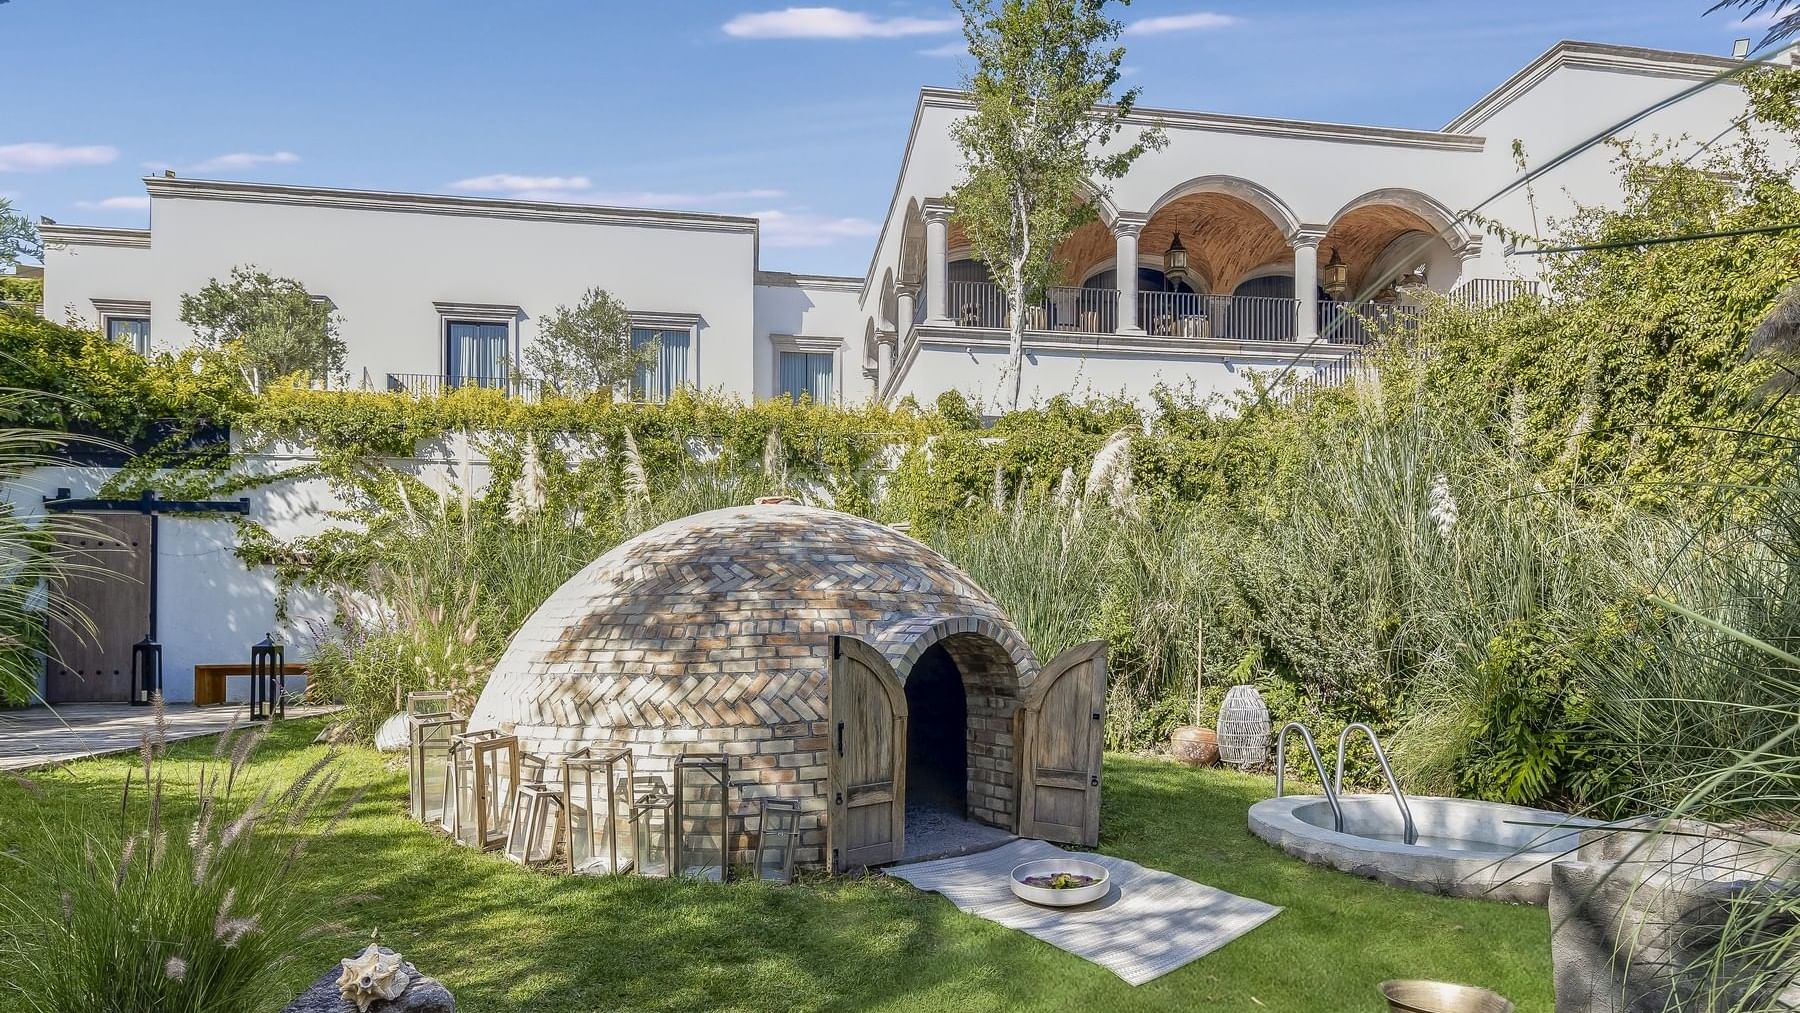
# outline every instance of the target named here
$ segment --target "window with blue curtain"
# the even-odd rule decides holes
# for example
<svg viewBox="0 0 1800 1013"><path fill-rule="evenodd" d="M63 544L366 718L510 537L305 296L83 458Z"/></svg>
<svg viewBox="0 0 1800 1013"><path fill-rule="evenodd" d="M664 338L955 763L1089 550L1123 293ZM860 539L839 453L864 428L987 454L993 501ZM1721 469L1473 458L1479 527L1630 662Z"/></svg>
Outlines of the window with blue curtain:
<svg viewBox="0 0 1800 1013"><path fill-rule="evenodd" d="M657 402L666 401L678 387L691 384L691 359L692 331L685 329L634 327L630 333L633 350L656 345L655 355L649 363L638 367L632 383L631 394L634 399Z"/></svg>
<svg viewBox="0 0 1800 1013"><path fill-rule="evenodd" d="M149 336L150 320L143 318L108 317L106 323L107 338L111 341L127 345L141 354L147 354L149 349Z"/></svg>
<svg viewBox="0 0 1800 1013"><path fill-rule="evenodd" d="M449 321L446 328L447 352L446 357L448 381L453 386L503 387L509 374L511 356L509 327L504 323Z"/></svg>
<svg viewBox="0 0 1800 1013"><path fill-rule="evenodd" d="M813 353L794 351L781 351L779 365L782 394L796 400L806 394L814 404L828 404L834 401L833 366L834 356L828 352Z"/></svg>

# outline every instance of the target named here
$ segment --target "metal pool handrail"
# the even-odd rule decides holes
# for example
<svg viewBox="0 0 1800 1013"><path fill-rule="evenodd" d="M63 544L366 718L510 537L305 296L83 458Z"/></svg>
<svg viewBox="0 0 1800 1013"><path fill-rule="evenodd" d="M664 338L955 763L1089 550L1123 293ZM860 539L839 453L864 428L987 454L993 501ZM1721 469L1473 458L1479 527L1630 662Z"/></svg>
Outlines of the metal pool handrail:
<svg viewBox="0 0 1800 1013"><path fill-rule="evenodd" d="M1327 776L1323 762L1311 732L1303 723L1290 722L1282 727L1277 741L1275 798L1283 797L1285 774L1285 743L1290 732L1298 730L1318 773L1323 791L1334 815L1334 831L1343 832L1343 816L1336 791Z"/></svg>
<svg viewBox="0 0 1800 1013"><path fill-rule="evenodd" d="M1346 726L1340 735L1337 751L1333 786L1336 792L1341 793L1348 739L1353 731L1361 730L1368 739L1391 792L1397 803L1403 818L1403 841L1409 845L1416 844L1418 835L1410 808L1385 755L1376 733L1367 723L1357 722Z"/></svg>

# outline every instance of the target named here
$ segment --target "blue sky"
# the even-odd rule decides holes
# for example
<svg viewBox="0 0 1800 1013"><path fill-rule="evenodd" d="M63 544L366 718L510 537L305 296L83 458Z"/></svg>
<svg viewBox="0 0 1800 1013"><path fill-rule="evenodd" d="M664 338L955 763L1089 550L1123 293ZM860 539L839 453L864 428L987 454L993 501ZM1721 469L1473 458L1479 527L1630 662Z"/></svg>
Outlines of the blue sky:
<svg viewBox="0 0 1800 1013"><path fill-rule="evenodd" d="M838 8L793 8L750 0L514 0L480 3L457 0L14 0L0 5L0 37L14 42L9 94L0 119L0 194L31 215L89 224L144 226L148 215L139 176L169 166L183 175L429 192L459 192L760 214L765 269L861 274L891 191L918 87L959 83L960 38L949 2L840 1ZM1572 38L1728 54L1733 37L1761 35L1726 15L1703 16L1708 0L1517 0L1504 3L1275 0L1140 0L1125 10L1128 78L1146 105L1435 129L1558 39Z"/></svg>

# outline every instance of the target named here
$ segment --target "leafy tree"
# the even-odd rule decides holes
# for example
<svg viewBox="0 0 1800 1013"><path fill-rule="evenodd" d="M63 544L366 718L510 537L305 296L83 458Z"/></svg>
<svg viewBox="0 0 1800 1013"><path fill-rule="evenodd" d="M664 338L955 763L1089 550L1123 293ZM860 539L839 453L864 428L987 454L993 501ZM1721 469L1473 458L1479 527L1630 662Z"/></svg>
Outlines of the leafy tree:
<svg viewBox="0 0 1800 1013"><path fill-rule="evenodd" d="M229 282L212 279L198 292L181 296L180 320L194 329L200 341L212 348L235 346L241 357L240 369L250 389L260 392L267 381L300 372L322 378L342 371L346 347L337 332L337 316L328 302L314 298L299 281L273 276L248 265L232 269Z"/></svg>
<svg viewBox="0 0 1800 1013"><path fill-rule="evenodd" d="M1800 34L1800 4L1792 0L1715 0L1707 10L1708 14L1721 10L1743 10L1742 20L1746 21L1761 16L1768 10L1768 28L1764 37L1759 44L1759 48Z"/></svg>
<svg viewBox="0 0 1800 1013"><path fill-rule="evenodd" d="M658 351L654 343L633 348L630 340L631 320L626 306L606 291L597 287L589 289L573 307L560 305L541 320L538 339L524 352L527 369L566 396L576 397L608 390L630 381L638 369L652 363Z"/></svg>
<svg viewBox="0 0 1800 1013"><path fill-rule="evenodd" d="M1009 357L998 398L1001 409L1017 409L1022 379L1024 307L1028 298L1039 298L1059 273L1053 250L1095 214L1092 202L1141 155L1166 143L1159 129L1145 129L1127 144L1116 144L1140 91L1134 87L1114 96L1124 49L1114 45L1123 25L1105 13L1107 0L956 0L976 68L966 84L976 108L951 128L962 155L966 177L950 195L954 217L966 232L973 251L1005 289L1012 307Z"/></svg>
<svg viewBox="0 0 1800 1013"><path fill-rule="evenodd" d="M16 264L23 256L41 260L42 250L36 229L25 215L14 209L8 200L0 197L0 267L9 267Z"/></svg>

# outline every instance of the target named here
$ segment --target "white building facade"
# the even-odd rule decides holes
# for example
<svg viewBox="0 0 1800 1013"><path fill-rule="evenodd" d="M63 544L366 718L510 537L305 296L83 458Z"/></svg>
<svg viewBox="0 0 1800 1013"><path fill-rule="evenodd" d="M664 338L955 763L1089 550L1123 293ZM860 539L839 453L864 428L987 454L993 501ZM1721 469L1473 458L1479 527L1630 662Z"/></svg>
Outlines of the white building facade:
<svg viewBox="0 0 1800 1013"><path fill-rule="evenodd" d="M684 385L748 400L805 393L818 402L931 401L948 389L996 406L1012 308L971 255L945 200L961 173L949 126L970 107L959 92L923 90L870 268L860 277L799 276L759 270L757 220L724 215L157 177L147 178L152 228L137 230L45 224L45 313L76 317L143 348L174 348L193 339L179 321L180 297L244 264L299 281L338 311L351 387L419 392L465 383L516 388L540 318L594 286L608 290L633 312L633 340L658 342L658 362L633 384L633 395L655 400ZM1744 93L1729 80L1700 88L1740 62L1704 55L1568 42L1553 47L1441 130L1411 130L1154 109L1136 110L1131 126L1161 126L1169 140L1093 201L1096 217L1057 249L1064 277L1037 305L1026 306L1025 400L1088 394L1144 399L1157 384L1202 397L1243 387L1248 372L1289 369L1297 376L1339 371L1371 333L1408 312L1420 288L1486 302L1533 284L1536 265L1475 223L1469 211L1528 236L1580 205L1617 199L1609 148L1596 144L1521 188L1515 147L1535 166L1597 135L1708 139L1744 113Z"/></svg>

